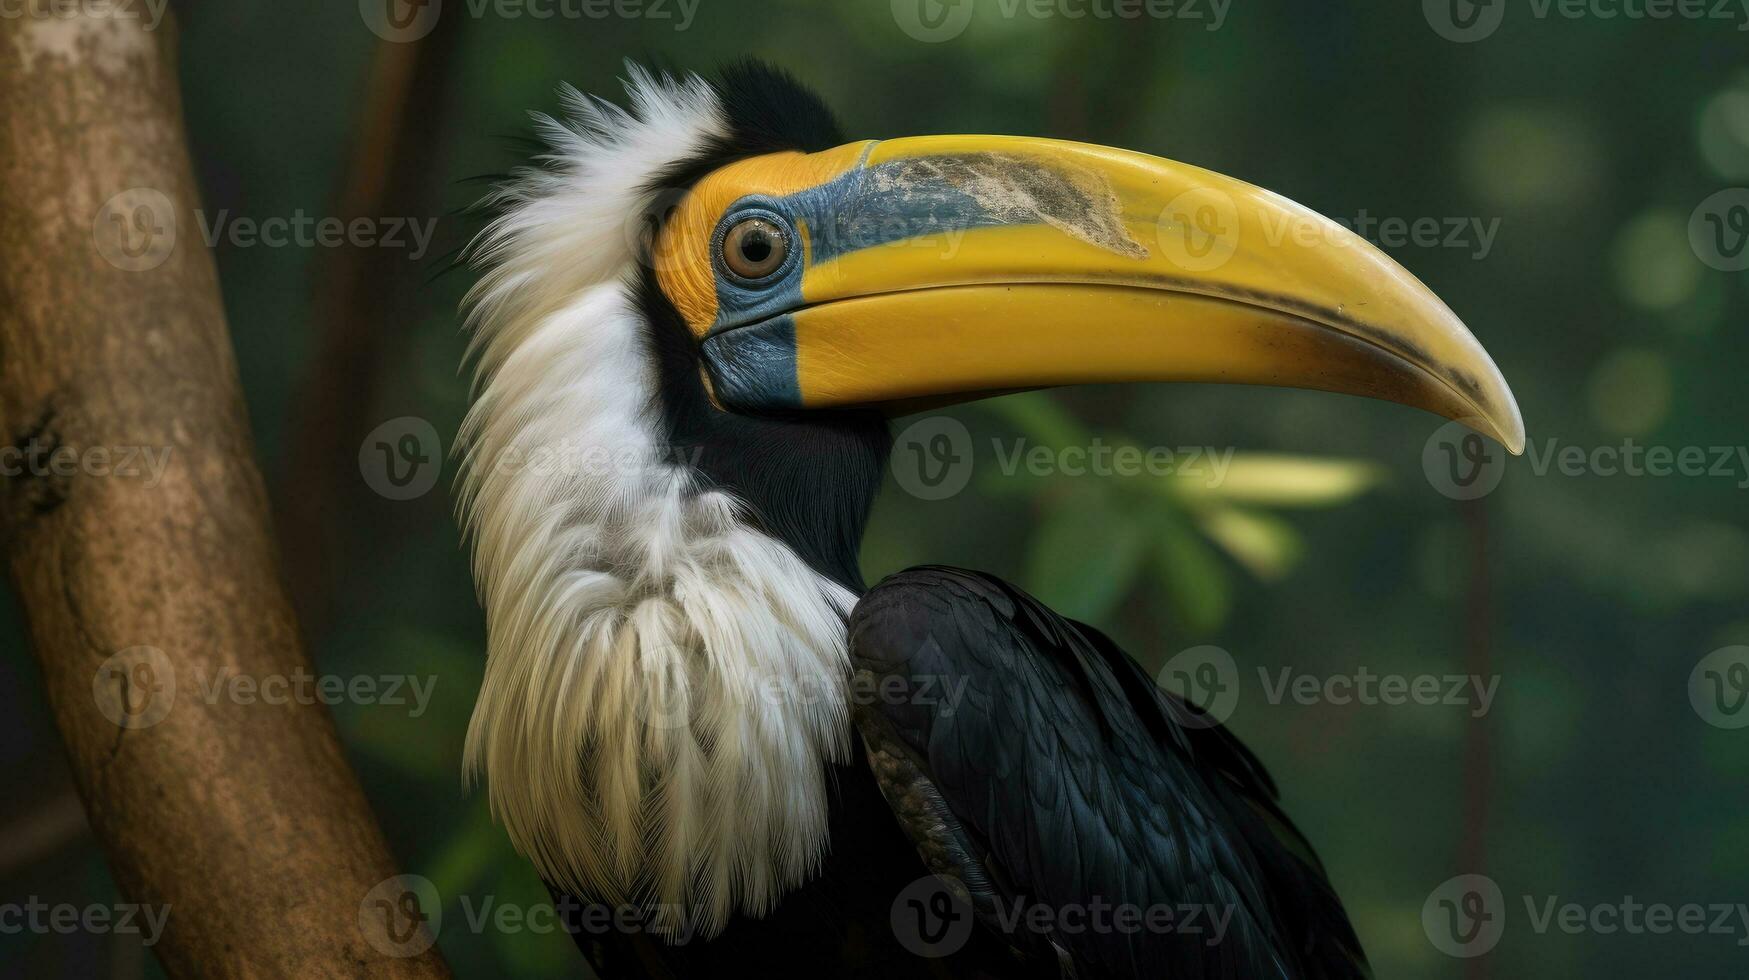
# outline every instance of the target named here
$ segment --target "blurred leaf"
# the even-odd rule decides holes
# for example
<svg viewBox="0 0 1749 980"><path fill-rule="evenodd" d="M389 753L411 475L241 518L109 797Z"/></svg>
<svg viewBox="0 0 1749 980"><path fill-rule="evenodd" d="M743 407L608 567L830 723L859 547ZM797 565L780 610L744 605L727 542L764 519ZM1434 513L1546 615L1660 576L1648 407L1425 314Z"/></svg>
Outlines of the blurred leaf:
<svg viewBox="0 0 1749 980"><path fill-rule="evenodd" d="M1297 562L1303 551L1303 543L1299 534L1284 520L1273 516L1224 505L1198 515L1199 528L1232 557L1259 579L1269 582L1278 579Z"/></svg>
<svg viewBox="0 0 1749 980"><path fill-rule="evenodd" d="M470 890L489 868L505 864L507 858L513 862L519 861L509 843L504 831L492 822L488 808L483 800L475 800L467 819L430 863L426 875L447 900Z"/></svg>
<svg viewBox="0 0 1749 980"><path fill-rule="evenodd" d="M1091 440L1089 431L1046 392L1026 392L980 402L979 406L996 415L1030 439L1051 447L1059 447L1088 444Z"/></svg>
<svg viewBox="0 0 1749 980"><path fill-rule="evenodd" d="M1135 521L1115 512L1112 494L1084 489L1051 510L1029 541L1028 580L1032 589L1064 616L1095 622L1111 611L1133 585L1145 554L1145 538L1132 530Z"/></svg>
<svg viewBox="0 0 1749 980"><path fill-rule="evenodd" d="M1174 496L1191 503L1208 500L1276 507L1325 507L1344 503L1383 483L1387 471L1378 464L1360 460L1317 458L1280 454L1236 453L1226 461L1224 470L1174 476L1163 484Z"/></svg>
<svg viewBox="0 0 1749 980"><path fill-rule="evenodd" d="M459 779L459 746L452 746L445 739L432 737L433 728L417 719L381 706L338 705L336 709L337 718L348 742L375 758L408 774L429 781Z"/></svg>
<svg viewBox="0 0 1749 980"><path fill-rule="evenodd" d="M545 910L553 904L551 896L530 868L519 860L497 877L493 895L494 906L520 909L524 924L521 928L501 929L493 927L495 947L509 977L561 977L575 975L577 968L577 952L571 935L558 923L556 914L548 918ZM536 908L542 910L531 923L527 920ZM544 928L549 923L555 926L550 929Z"/></svg>
<svg viewBox="0 0 1749 980"><path fill-rule="evenodd" d="M386 671L385 676L397 679L400 687L393 693L402 703L361 704L347 701L335 706L336 721L348 741L387 764L424 779L454 783L459 780L462 742L481 677L483 661L454 638L406 628L391 629L382 663L408 672L404 675ZM422 706L417 700L423 690L430 698ZM391 690L385 686L379 688L387 698Z"/></svg>
<svg viewBox="0 0 1749 980"><path fill-rule="evenodd" d="M1224 622L1231 606L1231 585L1230 574L1211 547L1180 519L1163 520L1158 545L1154 552L1156 575L1165 587L1173 617L1194 633L1210 633Z"/></svg>

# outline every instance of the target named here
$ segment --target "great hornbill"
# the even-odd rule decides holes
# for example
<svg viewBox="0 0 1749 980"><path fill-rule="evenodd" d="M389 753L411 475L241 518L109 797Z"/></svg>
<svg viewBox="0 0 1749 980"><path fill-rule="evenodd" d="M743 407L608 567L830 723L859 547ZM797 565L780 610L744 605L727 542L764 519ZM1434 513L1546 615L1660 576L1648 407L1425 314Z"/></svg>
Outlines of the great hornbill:
<svg viewBox="0 0 1749 980"><path fill-rule="evenodd" d="M781 71L748 62L707 80L628 69L629 109L562 88L563 118L535 117L548 149L489 198L499 211L474 247L483 274L470 296L477 394L463 428L462 506L490 634L487 666L465 746L469 779L486 778L493 812L559 898L585 954L603 976L688 976L722 968L770 976L1349 977L1365 973L1362 950L1317 859L1281 810L1265 770L1228 732L1160 687L1098 630L1055 614L1017 587L973 570L917 567L865 588L857 552L891 447L888 419L926 405L1071 383L1165 380L1284 385L1370 395L1465 420L1517 452L1523 425L1503 376L1456 316L1414 277L1364 240L1284 198L1221 175L1140 153L1048 139L955 135L846 142L823 103ZM919 949L902 924L906 889L936 879L976 924L953 948ZM1146 915L1161 906L1207 908L1220 933Z"/></svg>

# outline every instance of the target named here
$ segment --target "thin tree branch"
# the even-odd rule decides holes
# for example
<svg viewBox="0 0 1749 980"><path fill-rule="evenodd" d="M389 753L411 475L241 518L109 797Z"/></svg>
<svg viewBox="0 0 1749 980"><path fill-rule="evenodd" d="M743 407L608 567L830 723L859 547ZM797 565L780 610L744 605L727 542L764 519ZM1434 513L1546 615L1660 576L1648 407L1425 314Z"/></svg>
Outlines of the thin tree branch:
<svg viewBox="0 0 1749 980"><path fill-rule="evenodd" d="M407 286L421 270L403 250L352 245L326 250L318 263L312 321L317 329L317 348L293 398L289 428L289 479L296 482L278 496L278 523L289 587L303 623L312 637L321 638L329 620L341 542L333 516L364 487L357 469L358 445L370 428L368 417L375 404L385 351L392 350L409 325L396 312L407 308ZM344 220L395 218L430 221L437 182L429 162L439 143L441 114L432 105L444 92L463 17L440 18L429 34L415 41L379 41L354 132L352 157L336 200L336 215Z"/></svg>
<svg viewBox="0 0 1749 980"><path fill-rule="evenodd" d="M53 856L88 832L84 811L76 793L69 787L59 788L45 799L36 802L23 812L8 819L0 829L0 879L30 867Z"/></svg>
<svg viewBox="0 0 1749 980"><path fill-rule="evenodd" d="M1492 591L1488 543L1486 498L1459 503L1463 514L1469 553L1464 635L1466 672L1478 679L1490 678L1494 670L1492 663ZM1463 873L1487 874L1487 832L1493 784L1490 719L1483 717L1468 720L1463 746L1461 828L1458 865ZM1486 980L1489 975L1488 956L1476 956L1464 961L1465 980Z"/></svg>

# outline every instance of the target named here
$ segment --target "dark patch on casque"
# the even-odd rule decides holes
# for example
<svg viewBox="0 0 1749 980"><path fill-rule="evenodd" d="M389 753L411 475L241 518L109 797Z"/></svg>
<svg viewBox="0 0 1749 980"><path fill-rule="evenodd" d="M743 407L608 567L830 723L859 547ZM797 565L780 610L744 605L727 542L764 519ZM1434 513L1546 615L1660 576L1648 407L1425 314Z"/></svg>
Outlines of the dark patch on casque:
<svg viewBox="0 0 1749 980"><path fill-rule="evenodd" d="M1009 225L1046 225L1079 240L1132 259L1146 258L1150 251L1124 228L1122 203L1104 175L1069 164L1007 153L980 152L902 158L853 168L827 182L778 198L772 206L810 227L813 262L817 265L856 251L907 240Z"/></svg>
<svg viewBox="0 0 1749 980"><path fill-rule="evenodd" d="M982 152L974 153L908 158L875 168L868 174L875 190L903 191L933 185L950 187L969 198L991 217L1005 224L1041 222L1079 239L1131 258L1147 258L1149 250L1133 238L1123 226L1121 203L1103 174L1007 153Z"/></svg>

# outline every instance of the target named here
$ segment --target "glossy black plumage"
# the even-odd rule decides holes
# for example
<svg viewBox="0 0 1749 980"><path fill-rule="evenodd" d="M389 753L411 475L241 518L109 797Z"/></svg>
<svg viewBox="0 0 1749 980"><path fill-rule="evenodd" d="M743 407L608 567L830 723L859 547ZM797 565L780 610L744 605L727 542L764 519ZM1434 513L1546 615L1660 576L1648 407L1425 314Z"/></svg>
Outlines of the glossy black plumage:
<svg viewBox="0 0 1749 980"><path fill-rule="evenodd" d="M1029 596L987 574L927 566L898 574L871 589L853 613L851 646L854 665L869 676L860 687L883 695L858 701L858 724L866 736L884 728L909 751L962 828L968 853L981 856L1005 909L1043 906L1054 916L1097 906L1203 906L1231 914L1219 943L1211 926L1200 933L1154 930L1056 931L1048 938L1072 957L1080 977L1344 977L1361 975L1357 941L1309 848L1276 806L1274 786L1249 752L1212 721L1161 690L1099 631L1056 615ZM962 685L958 700L931 694ZM1038 938L1022 931L1014 945L1034 944ZM1000 931L987 908L979 912Z"/></svg>
<svg viewBox="0 0 1749 980"><path fill-rule="evenodd" d="M920 958L905 946L891 926L890 913L896 896L926 872L880 794L866 762L860 756L849 765L831 769L830 849L819 872L807 885L787 895L776 910L760 919L736 915L717 938L670 944L645 932L632 920L630 929L602 928L609 911L555 892L555 903L582 953L603 980L680 980L734 976L772 978L874 980L1055 980L1058 971L1018 969L1004 944L991 934L978 934L947 958Z"/></svg>

